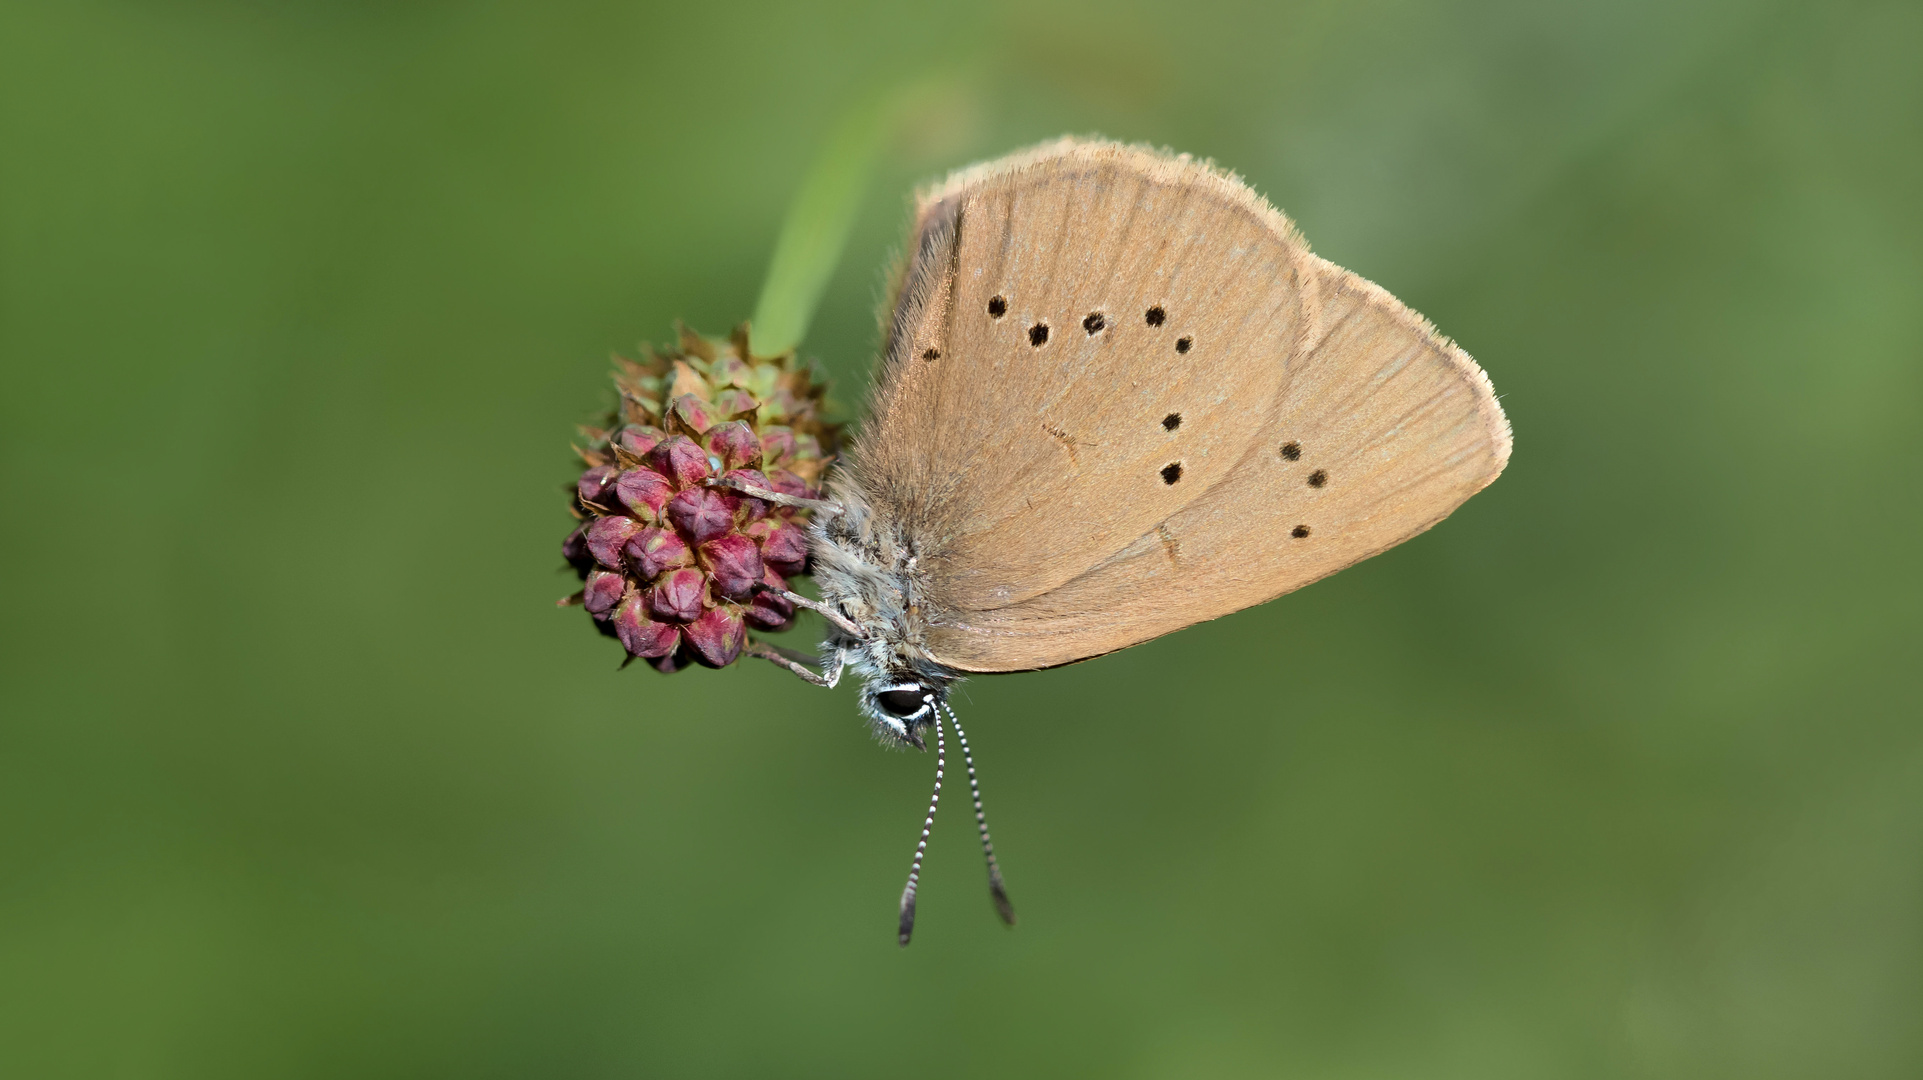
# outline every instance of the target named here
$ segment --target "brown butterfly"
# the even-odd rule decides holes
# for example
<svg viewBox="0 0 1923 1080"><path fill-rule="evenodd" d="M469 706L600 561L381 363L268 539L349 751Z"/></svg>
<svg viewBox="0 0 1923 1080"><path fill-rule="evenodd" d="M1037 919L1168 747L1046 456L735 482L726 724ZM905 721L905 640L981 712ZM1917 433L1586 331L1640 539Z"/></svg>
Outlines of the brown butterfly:
<svg viewBox="0 0 1923 1080"><path fill-rule="evenodd" d="M1108 142L1065 139L959 172L919 197L865 428L827 482L829 498L811 501L721 481L759 499L812 508L811 564L832 629L818 674L796 656L757 642L748 649L828 687L850 666L862 677L861 708L882 737L922 748L924 728L935 728L938 757L933 817L946 755L940 714L946 711L966 757L996 908L1013 923L981 809L972 760L947 694L965 674L1042 669L1102 655L1281 596L1424 532L1502 473L1512 435L1486 375L1464 352L1381 288L1312 254L1290 221L1232 175L1192 159ZM901 903L900 942L909 941L927 823Z"/></svg>

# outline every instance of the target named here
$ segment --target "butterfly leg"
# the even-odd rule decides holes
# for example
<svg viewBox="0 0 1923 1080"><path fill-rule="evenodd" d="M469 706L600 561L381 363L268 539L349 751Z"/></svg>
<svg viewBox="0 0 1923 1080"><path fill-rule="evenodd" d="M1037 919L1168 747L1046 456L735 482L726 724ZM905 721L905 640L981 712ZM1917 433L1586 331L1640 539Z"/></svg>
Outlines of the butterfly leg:
<svg viewBox="0 0 1923 1080"><path fill-rule="evenodd" d="M868 633L832 606L787 590L778 590L765 585L760 588L775 593L794 605L815 611L844 632L861 641L868 641Z"/></svg>
<svg viewBox="0 0 1923 1080"><path fill-rule="evenodd" d="M838 653L835 662L826 674L817 673L808 666L807 662L810 657L760 641L750 641L745 648L745 653L768 660L790 671L796 675L816 685L831 688L837 684L844 666Z"/></svg>
<svg viewBox="0 0 1923 1080"><path fill-rule="evenodd" d="M736 479L718 478L706 482L707 486L727 489L746 496L774 504L810 510L829 515L837 515L843 512L843 507L839 502L832 500L802 498L755 486Z"/></svg>

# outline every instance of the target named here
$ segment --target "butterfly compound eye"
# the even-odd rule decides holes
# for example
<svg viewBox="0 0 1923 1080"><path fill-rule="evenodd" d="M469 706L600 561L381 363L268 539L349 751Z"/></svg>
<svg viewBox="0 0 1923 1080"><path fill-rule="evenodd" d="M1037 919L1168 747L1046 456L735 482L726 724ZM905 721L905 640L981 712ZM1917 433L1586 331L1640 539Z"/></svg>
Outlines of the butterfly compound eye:
<svg viewBox="0 0 1923 1080"><path fill-rule="evenodd" d="M924 690L918 686L882 691L876 695L876 702L883 711L897 718L907 718L915 715L927 707Z"/></svg>

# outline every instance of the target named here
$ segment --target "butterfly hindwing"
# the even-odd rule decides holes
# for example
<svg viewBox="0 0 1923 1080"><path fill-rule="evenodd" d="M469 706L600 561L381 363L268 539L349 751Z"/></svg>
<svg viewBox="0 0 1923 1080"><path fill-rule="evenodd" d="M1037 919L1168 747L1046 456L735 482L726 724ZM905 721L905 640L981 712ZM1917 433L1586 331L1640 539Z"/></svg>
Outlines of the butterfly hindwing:
<svg viewBox="0 0 1923 1080"><path fill-rule="evenodd" d="M1319 344L1297 360L1271 418L1224 481L1074 580L1020 604L956 614L930 634L930 644L943 661L966 670L1014 670L1052 666L1122 648L1280 596L1394 546L1434 525L1499 474L1509 454L1509 432L1481 370L1394 299L1360 278L1332 266L1322 276L1324 325Z"/></svg>

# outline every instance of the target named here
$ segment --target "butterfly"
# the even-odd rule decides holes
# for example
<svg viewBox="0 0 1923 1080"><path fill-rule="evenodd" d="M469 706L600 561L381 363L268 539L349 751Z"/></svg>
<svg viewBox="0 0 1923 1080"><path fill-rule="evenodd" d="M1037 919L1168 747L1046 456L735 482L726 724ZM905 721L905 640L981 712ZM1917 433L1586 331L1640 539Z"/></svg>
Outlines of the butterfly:
<svg viewBox="0 0 1923 1080"><path fill-rule="evenodd" d="M860 708L882 739L922 748L932 727L938 752L936 788L901 903L900 943L912 934L916 891L945 765L944 713L964 752L996 908L1010 924L1014 917L993 852L967 743L948 696L966 675L1045 669L1103 655L1287 594L1425 531L1502 473L1512 436L1488 377L1469 356L1379 286L1312 254L1293 224L1235 176L1189 156L1072 137L970 168L920 194L893 297L866 424L815 500L722 479L742 494L812 510L807 541L820 601L805 601L831 624L815 671L798 655L755 642L747 649L826 687L851 668L861 679Z"/></svg>

